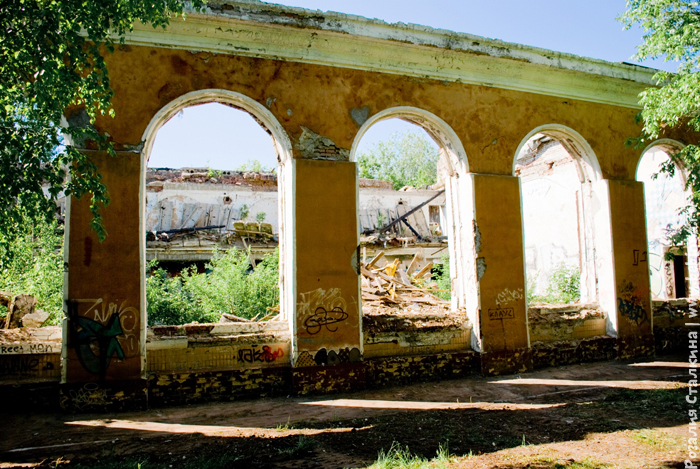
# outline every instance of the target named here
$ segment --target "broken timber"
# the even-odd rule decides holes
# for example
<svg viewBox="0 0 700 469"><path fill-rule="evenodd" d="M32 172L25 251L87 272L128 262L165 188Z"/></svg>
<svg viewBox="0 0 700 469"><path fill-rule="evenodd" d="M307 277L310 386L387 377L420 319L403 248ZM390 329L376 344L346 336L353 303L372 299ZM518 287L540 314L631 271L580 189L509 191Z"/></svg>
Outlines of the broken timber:
<svg viewBox="0 0 700 469"><path fill-rule="evenodd" d="M412 227L407 223L406 218L416 212L427 204L441 195L445 193L444 189L439 192L429 199L420 204L404 214L399 216L398 218L389 223L379 230L380 235L390 229L394 225L403 221L420 240L420 237Z"/></svg>

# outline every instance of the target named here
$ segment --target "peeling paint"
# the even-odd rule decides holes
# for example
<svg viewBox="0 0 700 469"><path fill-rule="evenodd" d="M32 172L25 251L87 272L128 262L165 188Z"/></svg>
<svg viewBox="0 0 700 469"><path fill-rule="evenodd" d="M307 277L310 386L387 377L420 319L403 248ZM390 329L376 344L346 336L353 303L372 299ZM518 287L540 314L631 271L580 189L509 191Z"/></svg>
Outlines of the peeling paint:
<svg viewBox="0 0 700 469"><path fill-rule="evenodd" d="M484 274L487 266L484 257L480 257L476 259L477 277L477 281L480 281Z"/></svg>
<svg viewBox="0 0 700 469"><path fill-rule="evenodd" d="M474 219L473 223L474 241L475 250L477 254L481 252L481 233L478 226L476 221Z"/></svg>

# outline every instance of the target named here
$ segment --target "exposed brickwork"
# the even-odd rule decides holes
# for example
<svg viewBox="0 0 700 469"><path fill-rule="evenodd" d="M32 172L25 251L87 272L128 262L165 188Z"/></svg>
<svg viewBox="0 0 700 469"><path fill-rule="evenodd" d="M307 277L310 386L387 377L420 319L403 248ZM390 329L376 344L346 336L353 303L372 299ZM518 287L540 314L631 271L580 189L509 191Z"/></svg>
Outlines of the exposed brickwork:
<svg viewBox="0 0 700 469"><path fill-rule="evenodd" d="M481 374L485 376L495 376L499 375L520 373L533 370L533 365L532 352L528 349L514 350L516 351L481 353Z"/></svg>
<svg viewBox="0 0 700 469"><path fill-rule="evenodd" d="M535 369L576 364L582 363L615 359L617 355L617 342L615 338L602 336L593 338L576 341L564 341L545 343L534 343L532 346L532 353L533 365Z"/></svg>
<svg viewBox="0 0 700 469"><path fill-rule="evenodd" d="M0 414L26 414L30 410L35 412L44 411L49 411L54 412L60 408L59 393L59 385L56 380L55 382L28 383L20 383L0 385L0 401L12 404L0 406Z"/></svg>
<svg viewBox="0 0 700 469"><path fill-rule="evenodd" d="M479 373L480 368L479 353L472 351L467 352L449 353L420 356L408 356L370 359L365 361L367 387L380 387L424 381L459 378Z"/></svg>
<svg viewBox="0 0 700 469"><path fill-rule="evenodd" d="M688 334L689 328L685 327L670 327L666 328L654 328L655 350L656 354L676 353L687 352L688 346Z"/></svg>
<svg viewBox="0 0 700 469"><path fill-rule="evenodd" d="M235 400L245 398L253 398L266 397L291 392L291 379L290 368L273 368L236 370L213 372L154 374L148 379L149 397L149 406L179 405L198 402Z"/></svg>
<svg viewBox="0 0 700 469"><path fill-rule="evenodd" d="M617 339L618 353L618 359L624 359L642 357L650 357L654 356L655 350L655 340L653 335L646 335L644 336L633 336L621 337Z"/></svg>
<svg viewBox="0 0 700 469"><path fill-rule="evenodd" d="M148 385L147 380L134 380L110 381L101 383L97 382L60 384L59 392L60 407L64 410L72 412L94 412L140 410L148 409Z"/></svg>
<svg viewBox="0 0 700 469"><path fill-rule="evenodd" d="M320 367L302 367L292 369L292 384L294 393L303 395L310 394L325 394L339 392L347 392L360 390L365 388L366 378L366 368L364 363L348 363L334 366Z"/></svg>

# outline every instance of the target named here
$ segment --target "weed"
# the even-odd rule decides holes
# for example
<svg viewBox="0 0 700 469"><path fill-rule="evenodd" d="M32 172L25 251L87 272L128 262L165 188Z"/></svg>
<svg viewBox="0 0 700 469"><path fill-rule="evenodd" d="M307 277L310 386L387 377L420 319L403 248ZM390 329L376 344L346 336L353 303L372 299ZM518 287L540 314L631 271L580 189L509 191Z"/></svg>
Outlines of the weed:
<svg viewBox="0 0 700 469"><path fill-rule="evenodd" d="M245 204L243 204L240 209L240 213L239 218L241 220L246 220L249 214L250 208Z"/></svg>
<svg viewBox="0 0 700 469"><path fill-rule="evenodd" d="M256 215L256 221L259 223L263 223L266 217L266 213L264 212L258 212Z"/></svg>
<svg viewBox="0 0 700 469"><path fill-rule="evenodd" d="M577 302L580 298L580 271L578 266L568 265L562 262L555 267L547 280L546 294L542 296L535 295L535 290L539 273L528 276L528 285L527 298L529 303L536 302L542 302L552 304L567 304Z"/></svg>
<svg viewBox="0 0 700 469"><path fill-rule="evenodd" d="M449 463L454 462L454 458L449 453L447 445L440 445L435 458L430 461L417 455L412 455L408 447L402 448L400 444L394 442L386 454L383 450L380 450L377 460L370 466L366 469L441 469L446 468Z"/></svg>
<svg viewBox="0 0 700 469"><path fill-rule="evenodd" d="M315 442L311 439L303 435L299 435L296 445L290 448L279 450L279 454L284 454L288 456L294 456L299 454L311 450L315 446Z"/></svg>
<svg viewBox="0 0 700 469"><path fill-rule="evenodd" d="M292 425L290 421L290 418L288 418L288 420L286 423L282 424L278 424L276 427L276 431L281 432L289 430L292 428Z"/></svg>
<svg viewBox="0 0 700 469"><path fill-rule="evenodd" d="M48 221L40 211L21 208L17 217L8 221L0 235L0 290L16 294L31 294L37 298L37 308L51 314L45 325L59 325L62 318L63 292L63 227L59 225L55 219Z"/></svg>

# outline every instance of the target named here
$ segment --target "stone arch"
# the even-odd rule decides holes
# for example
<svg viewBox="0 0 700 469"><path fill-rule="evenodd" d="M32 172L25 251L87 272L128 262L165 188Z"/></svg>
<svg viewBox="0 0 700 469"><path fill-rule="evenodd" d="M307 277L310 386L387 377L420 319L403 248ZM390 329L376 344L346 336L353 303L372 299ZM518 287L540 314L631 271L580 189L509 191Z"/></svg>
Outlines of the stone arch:
<svg viewBox="0 0 700 469"><path fill-rule="evenodd" d="M600 269L600 261L596 257L596 252L604 252L598 245L597 240L603 237L596 234L600 227L596 227L594 222L596 202L595 185L603 179L602 172L596 156L593 150L586 140L575 130L561 124L546 124L535 128L525 135L518 146L513 159L512 174L516 177L516 165L519 158L524 154L528 142L536 135L544 135L557 141L573 159L581 188L581 196L577 202L577 209L581 282L581 302L598 302L598 283L597 279ZM525 213L521 195L521 208L523 220L523 246L525 246Z"/></svg>
<svg viewBox="0 0 700 469"><path fill-rule="evenodd" d="M206 89L186 93L162 107L151 119L142 137L141 164L141 190L142 224L144 219L145 199L146 167L158 130L183 108L208 103L220 103L246 112L258 122L272 137L280 167L278 175L279 243L280 267L280 296L281 316L292 320L295 303L295 294L294 267L296 263L294 231L295 219L293 198L294 184L292 162L292 144L287 134L277 119L265 106L251 98L237 92L221 89ZM142 242L141 258L145 272L145 238ZM145 284L141 285L145 303Z"/></svg>
<svg viewBox="0 0 700 469"><path fill-rule="evenodd" d="M142 154L147 158L150 154L157 132L163 125L183 108L208 103L221 103L248 112L272 136L278 156L278 162L282 165L292 159L292 148L290 140L280 123L275 117L265 106L242 94L232 91L220 89L207 89L187 93L168 103L155 114L147 126L142 138L143 147Z"/></svg>

